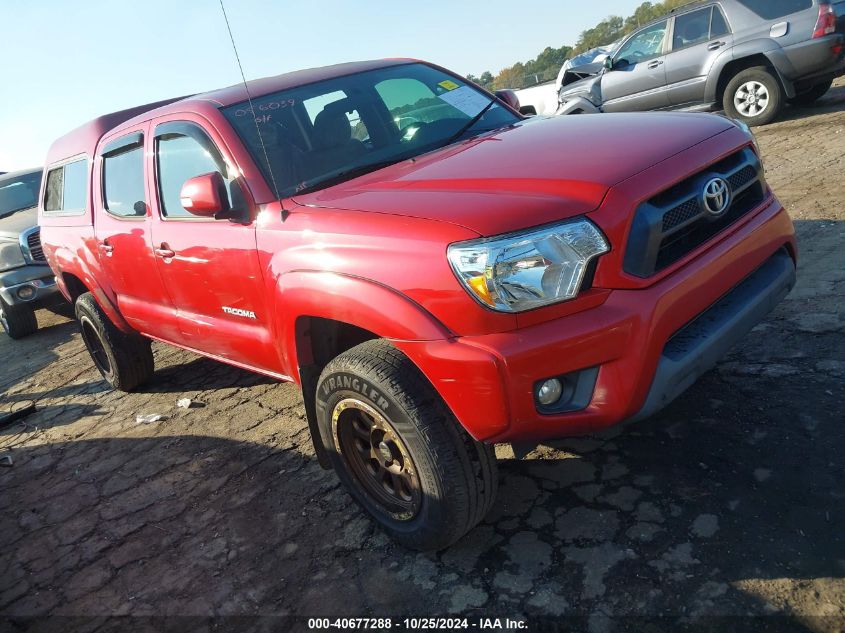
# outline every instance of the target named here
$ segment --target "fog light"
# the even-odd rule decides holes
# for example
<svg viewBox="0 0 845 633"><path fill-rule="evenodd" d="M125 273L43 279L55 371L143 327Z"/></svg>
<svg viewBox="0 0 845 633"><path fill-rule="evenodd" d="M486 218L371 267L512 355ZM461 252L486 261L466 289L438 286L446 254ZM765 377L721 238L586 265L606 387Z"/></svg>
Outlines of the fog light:
<svg viewBox="0 0 845 633"><path fill-rule="evenodd" d="M33 298L35 294L35 288L32 286L26 285L28 286L23 286L17 290L17 296L22 300L29 300Z"/></svg>
<svg viewBox="0 0 845 633"><path fill-rule="evenodd" d="M544 381L539 388L536 395L538 402L544 406L550 406L556 403L561 397L563 389L560 380L555 378Z"/></svg>

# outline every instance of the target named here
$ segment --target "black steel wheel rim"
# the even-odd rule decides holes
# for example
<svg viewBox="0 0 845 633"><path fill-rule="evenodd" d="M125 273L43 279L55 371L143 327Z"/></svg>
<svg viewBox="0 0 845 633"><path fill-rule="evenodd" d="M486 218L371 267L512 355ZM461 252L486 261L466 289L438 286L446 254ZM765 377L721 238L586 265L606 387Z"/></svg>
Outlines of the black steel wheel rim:
<svg viewBox="0 0 845 633"><path fill-rule="evenodd" d="M419 512L422 496L417 470L404 443L388 420L373 407L355 398L347 398L339 402L333 410L332 419L335 442L341 457L345 462L356 486L368 497L395 519L404 521L411 520Z"/></svg>
<svg viewBox="0 0 845 633"><path fill-rule="evenodd" d="M97 330L92 322L86 317L81 317L80 322L83 339L96 366L106 376L110 375L112 370L110 361L103 342Z"/></svg>

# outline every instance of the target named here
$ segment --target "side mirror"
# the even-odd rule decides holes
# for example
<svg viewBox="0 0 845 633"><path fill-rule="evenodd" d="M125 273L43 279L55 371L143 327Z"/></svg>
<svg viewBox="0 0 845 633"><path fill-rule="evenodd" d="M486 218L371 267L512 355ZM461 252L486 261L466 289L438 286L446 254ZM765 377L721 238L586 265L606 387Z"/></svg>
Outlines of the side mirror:
<svg viewBox="0 0 845 633"><path fill-rule="evenodd" d="M185 209L194 215L202 217L213 217L217 214L228 210L225 182L219 172L213 172L194 177L186 181L183 185L180 192L180 202Z"/></svg>
<svg viewBox="0 0 845 633"><path fill-rule="evenodd" d="M519 99L514 91L509 89L502 89L495 92L495 96L515 110L518 111L520 110L520 104Z"/></svg>
<svg viewBox="0 0 845 633"><path fill-rule="evenodd" d="M612 56L609 56L605 58L604 63L604 68L608 70L613 70L614 66L614 62Z"/></svg>

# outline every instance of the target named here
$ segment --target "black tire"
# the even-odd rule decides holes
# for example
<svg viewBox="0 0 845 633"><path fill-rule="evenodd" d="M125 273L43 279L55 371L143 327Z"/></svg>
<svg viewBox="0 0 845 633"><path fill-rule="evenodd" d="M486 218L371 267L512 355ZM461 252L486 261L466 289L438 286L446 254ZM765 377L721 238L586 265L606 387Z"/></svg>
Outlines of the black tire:
<svg viewBox="0 0 845 633"><path fill-rule="evenodd" d="M352 496L391 537L406 547L421 551L439 551L453 544L479 523L492 507L498 486L498 471L493 447L476 441L467 434L428 381L407 357L385 340L371 340L351 349L332 360L322 372L317 387L316 408L321 437L337 475ZM396 485L385 484L385 462L402 471L411 470L398 494ZM373 423L369 430L356 437L355 425L366 425L370 419ZM378 460L368 454L382 456L382 467Z"/></svg>
<svg viewBox="0 0 845 633"><path fill-rule="evenodd" d="M818 84L807 90L797 95L788 101L793 105L806 107L812 105L828 92L832 86L833 80L831 80Z"/></svg>
<svg viewBox="0 0 845 633"><path fill-rule="evenodd" d="M147 381L154 373L154 361L150 341L138 335L125 334L114 326L98 305L91 293L84 293L76 300L75 313L80 325L83 339L95 365L109 385L114 389L127 392L131 391Z"/></svg>
<svg viewBox="0 0 845 633"><path fill-rule="evenodd" d="M783 91L779 81L766 66L748 68L738 73L728 84L725 91L723 102L725 112L732 118L740 120L750 126L758 126L765 125L773 121L780 113L783 107ZM753 98L753 102L745 102L741 105L743 95ZM748 86L760 86L759 90L755 90L753 96ZM762 96L765 96L765 107L760 107Z"/></svg>
<svg viewBox="0 0 845 633"><path fill-rule="evenodd" d="M36 332L38 328L37 318L34 311L29 307L25 305L10 305L0 298L0 323L3 329L9 337L16 340L30 335Z"/></svg>

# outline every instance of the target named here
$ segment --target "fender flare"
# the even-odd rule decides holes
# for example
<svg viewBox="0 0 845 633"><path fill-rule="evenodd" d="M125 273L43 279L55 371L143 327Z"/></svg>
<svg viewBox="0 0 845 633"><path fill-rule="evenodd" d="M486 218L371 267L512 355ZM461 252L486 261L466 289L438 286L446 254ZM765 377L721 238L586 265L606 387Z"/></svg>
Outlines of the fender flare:
<svg viewBox="0 0 845 633"><path fill-rule="evenodd" d="M795 97L795 89L793 84L787 77L792 76L794 70L791 63L780 45L768 37L755 40L744 42L726 50L715 60L708 77L705 89L705 101L717 101L719 83L725 70L728 65L756 55L761 55L765 57L781 83L787 98Z"/></svg>
<svg viewBox="0 0 845 633"><path fill-rule="evenodd" d="M283 369L302 389L307 421L315 453L321 466L326 470L331 467L327 452L328 438L323 437L317 420L316 403L309 395L312 389L316 391L321 368L312 355L311 345L300 345L301 339L305 334L300 326L304 317L329 319L355 326L373 333L379 337L396 341L420 341L449 339L452 335L450 331L422 307L394 289L369 279L334 272L301 270L284 273L276 281L275 305L279 315L276 327Z"/></svg>
<svg viewBox="0 0 845 633"><path fill-rule="evenodd" d="M431 341L452 338L454 334L421 306L395 289L372 280L342 273L303 270L285 273L277 279L275 303L279 320L277 327L284 367L289 375L301 385L300 368L314 362L310 357L300 357L299 333L297 323L302 317L323 318L342 322L369 331L382 338L404 341Z"/></svg>
<svg viewBox="0 0 845 633"><path fill-rule="evenodd" d="M109 319L117 328L126 333L135 333L134 329L125 321L111 297L103 290L103 286L98 283L95 276L84 260L74 256L70 253L66 254L60 249L54 252L51 266L56 274L56 280L60 291L70 303L72 294L63 275L67 274L72 275L81 281L87 291L91 293L100 307Z"/></svg>

